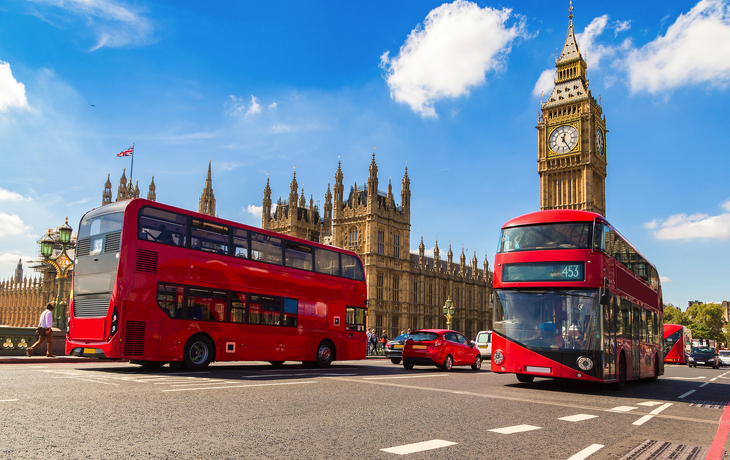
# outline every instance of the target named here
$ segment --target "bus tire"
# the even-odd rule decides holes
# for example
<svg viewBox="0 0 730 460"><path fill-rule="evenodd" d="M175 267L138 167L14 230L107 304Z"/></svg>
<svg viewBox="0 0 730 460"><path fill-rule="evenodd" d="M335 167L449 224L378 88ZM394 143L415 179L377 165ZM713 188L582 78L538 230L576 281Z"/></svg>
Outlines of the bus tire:
<svg viewBox="0 0 730 460"><path fill-rule="evenodd" d="M316 356L316 363L318 367L328 367L334 359L334 350L331 342L327 341L322 341L319 345L317 349Z"/></svg>
<svg viewBox="0 0 730 460"><path fill-rule="evenodd" d="M621 353L619 361L619 365L617 371L617 380L614 386L614 390L620 391L624 389L626 382L626 362L625 357L623 353Z"/></svg>
<svg viewBox="0 0 730 460"><path fill-rule="evenodd" d="M474 364L471 366L473 370L478 371L481 369L482 363L482 358L480 354L476 356Z"/></svg>
<svg viewBox="0 0 730 460"><path fill-rule="evenodd" d="M516 374L516 377L519 382L524 383L531 383L535 380L533 375L521 374Z"/></svg>
<svg viewBox="0 0 730 460"><path fill-rule="evenodd" d="M214 354L214 348L210 340L205 335L193 335L185 344L183 358L183 366L187 369L193 371L199 371L205 369L212 362Z"/></svg>
<svg viewBox="0 0 730 460"><path fill-rule="evenodd" d="M442 365L438 366L443 370L447 371L451 371L451 370L453 366L453 358L451 355L447 355Z"/></svg>
<svg viewBox="0 0 730 460"><path fill-rule="evenodd" d="M401 359L399 358L391 358L391 362L396 365L401 363Z"/></svg>

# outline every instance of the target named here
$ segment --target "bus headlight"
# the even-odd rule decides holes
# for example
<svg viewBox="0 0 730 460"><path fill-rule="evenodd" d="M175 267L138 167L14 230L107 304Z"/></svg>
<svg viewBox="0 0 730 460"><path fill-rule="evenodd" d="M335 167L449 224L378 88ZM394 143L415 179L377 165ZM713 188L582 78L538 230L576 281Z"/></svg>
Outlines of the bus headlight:
<svg viewBox="0 0 730 460"><path fill-rule="evenodd" d="M502 350L498 349L493 353L492 358L492 360L495 364L500 365L502 364L504 360L504 356Z"/></svg>
<svg viewBox="0 0 730 460"><path fill-rule="evenodd" d="M116 306L115 304L113 312L109 336L109 340L111 340L111 337L117 332L118 326L118 311Z"/></svg>
<svg viewBox="0 0 730 460"><path fill-rule="evenodd" d="M582 356L577 359L577 364L580 369L584 371L588 371L592 369L594 364L592 360L586 356Z"/></svg>

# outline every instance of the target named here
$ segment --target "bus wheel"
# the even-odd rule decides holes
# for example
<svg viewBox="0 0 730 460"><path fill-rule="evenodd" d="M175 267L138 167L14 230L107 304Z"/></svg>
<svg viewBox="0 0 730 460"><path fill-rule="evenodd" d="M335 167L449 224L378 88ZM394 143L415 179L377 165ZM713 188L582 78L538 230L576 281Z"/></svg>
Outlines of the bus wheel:
<svg viewBox="0 0 730 460"><path fill-rule="evenodd" d="M401 360L400 358L391 358L391 362L394 364L400 364Z"/></svg>
<svg viewBox="0 0 730 460"><path fill-rule="evenodd" d="M281 367L283 365L284 361L269 361L272 366L277 367Z"/></svg>
<svg viewBox="0 0 730 460"><path fill-rule="evenodd" d="M481 355L477 355L475 359L475 360L474 364L471 365L472 369L477 371L481 369L482 363L482 359Z"/></svg>
<svg viewBox="0 0 730 460"><path fill-rule="evenodd" d="M516 374L516 377L519 382L524 383L530 383L534 381L534 376L530 375L522 374Z"/></svg>
<svg viewBox="0 0 730 460"><path fill-rule="evenodd" d="M443 363L440 367L444 370L449 371L452 369L453 363L453 358L451 355L447 355Z"/></svg>
<svg viewBox="0 0 730 460"><path fill-rule="evenodd" d="M329 342L321 342L317 349L316 362L318 367L328 367L334 359L334 352L332 346Z"/></svg>
<svg viewBox="0 0 730 460"><path fill-rule="evenodd" d="M618 370L617 381L614 385L614 390L620 391L624 389L626 382L626 363L625 358L623 352L620 356Z"/></svg>
<svg viewBox="0 0 730 460"><path fill-rule="evenodd" d="M193 371L197 371L205 369L210 363L212 361L213 353L213 347L208 338L201 335L197 335L190 338L185 345L183 359L183 364L186 369Z"/></svg>

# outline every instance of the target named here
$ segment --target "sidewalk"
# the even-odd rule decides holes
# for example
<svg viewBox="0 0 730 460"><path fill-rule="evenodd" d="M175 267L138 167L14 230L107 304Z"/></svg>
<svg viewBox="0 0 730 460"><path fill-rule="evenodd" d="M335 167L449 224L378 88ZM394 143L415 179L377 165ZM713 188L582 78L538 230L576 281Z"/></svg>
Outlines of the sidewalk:
<svg viewBox="0 0 730 460"><path fill-rule="evenodd" d="M95 360L94 358L67 356L58 356L55 358L49 358L41 355L32 357L22 356L0 356L0 364L35 364L58 363L70 363L91 362Z"/></svg>

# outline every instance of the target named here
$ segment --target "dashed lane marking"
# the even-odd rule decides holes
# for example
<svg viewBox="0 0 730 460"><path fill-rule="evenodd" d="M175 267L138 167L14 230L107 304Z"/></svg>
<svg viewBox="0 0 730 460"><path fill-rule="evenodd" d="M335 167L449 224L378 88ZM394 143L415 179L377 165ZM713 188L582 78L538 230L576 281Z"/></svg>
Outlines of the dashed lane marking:
<svg viewBox="0 0 730 460"><path fill-rule="evenodd" d="M653 418L653 416L651 415L645 415L634 422L631 424L638 426L642 425L649 420Z"/></svg>
<svg viewBox="0 0 730 460"><path fill-rule="evenodd" d="M698 387L701 388L702 388L708 385L711 382L707 382L703 383L703 384Z"/></svg>
<svg viewBox="0 0 730 460"><path fill-rule="evenodd" d="M514 426L488 430L488 431L503 434L512 434L519 433L536 430L543 428L539 427L530 425L517 425Z"/></svg>
<svg viewBox="0 0 730 460"><path fill-rule="evenodd" d="M595 415L581 414L576 414L576 415L559 418L558 420L560 420L572 422L577 422L599 417Z"/></svg>
<svg viewBox="0 0 730 460"><path fill-rule="evenodd" d="M566 460L581 460L585 459L605 446L598 444L593 444L570 457Z"/></svg>
<svg viewBox="0 0 730 460"><path fill-rule="evenodd" d="M376 380L397 379L417 378L430 377L445 377L449 374L441 374L429 374L415 375L399 376L377 377L363 377L363 380Z"/></svg>
<svg viewBox="0 0 730 460"><path fill-rule="evenodd" d="M208 387L186 388L169 389L160 391L164 392L170 392L189 391L202 390L223 389L246 388L272 386L295 385L302 384L306 384L319 383L316 381L306 381L302 382L291 382L273 383L259 384L237 385L228 385L216 387Z"/></svg>
<svg viewBox="0 0 730 460"><path fill-rule="evenodd" d="M698 380L707 378L704 376L698 376L700 377L664 377L667 379L688 380Z"/></svg>
<svg viewBox="0 0 730 460"><path fill-rule="evenodd" d="M458 443L442 440L435 440L425 441L411 444L393 447L391 448L381 449L382 451L395 454L402 455L436 449L451 446Z"/></svg>
<svg viewBox="0 0 730 460"><path fill-rule="evenodd" d="M677 397L679 398L676 399L683 399L687 396L688 396L693 393L697 391L695 390L691 390L687 392Z"/></svg>
<svg viewBox="0 0 730 460"><path fill-rule="evenodd" d="M614 412L627 412L638 409L637 407L629 406L619 406L612 408L605 411Z"/></svg>
<svg viewBox="0 0 730 460"><path fill-rule="evenodd" d="M18 401L18 399L9 399L5 400L0 400L0 402L9 402Z"/></svg>
<svg viewBox="0 0 730 460"><path fill-rule="evenodd" d="M649 401L645 402L637 403L637 405L644 406L655 406L663 404L660 402L652 401Z"/></svg>
<svg viewBox="0 0 730 460"><path fill-rule="evenodd" d="M633 422L633 425L639 426L642 425L660 413L664 410L672 405L672 403L666 403L651 411L650 415L646 415Z"/></svg>

